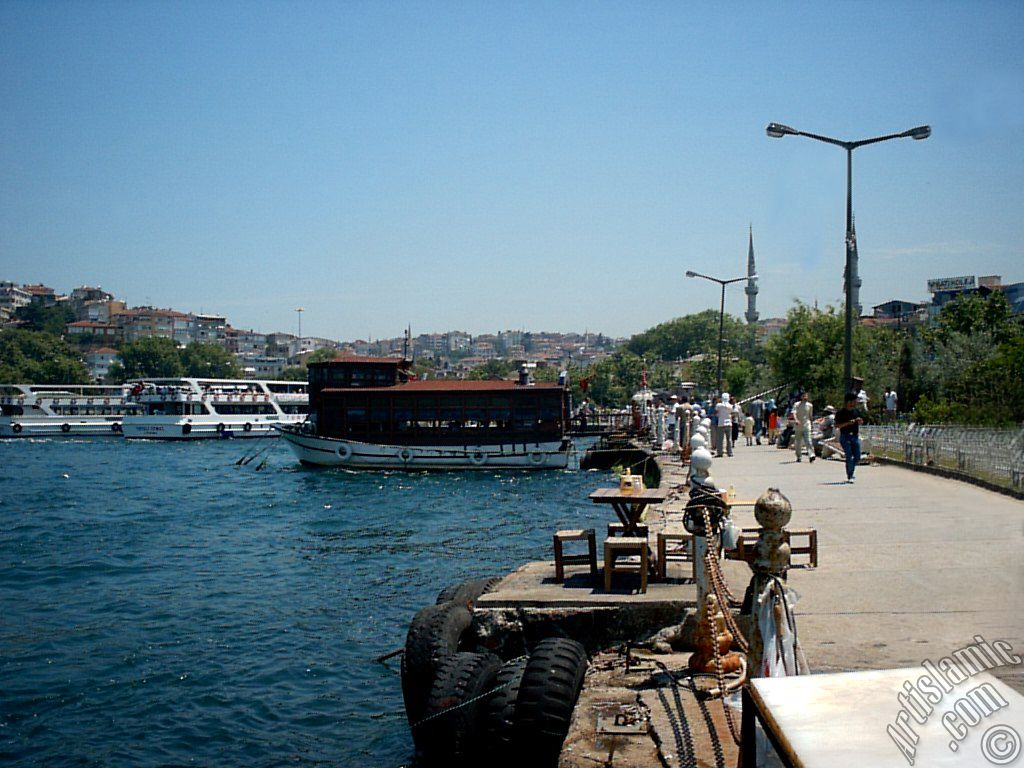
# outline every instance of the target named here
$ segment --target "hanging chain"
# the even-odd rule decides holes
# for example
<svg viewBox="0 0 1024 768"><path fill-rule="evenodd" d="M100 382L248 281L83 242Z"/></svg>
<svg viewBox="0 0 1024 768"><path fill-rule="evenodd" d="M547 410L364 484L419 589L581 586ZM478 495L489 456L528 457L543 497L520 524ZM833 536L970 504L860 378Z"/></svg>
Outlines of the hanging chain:
<svg viewBox="0 0 1024 768"><path fill-rule="evenodd" d="M704 515L705 535L707 542L707 551L705 555L705 568L708 578L716 597L720 604L727 628L732 634L737 644L744 653L749 653L749 645L733 617L730 605L737 601L732 598L720 568L718 557L717 543L714 542L711 534L710 515L706 506L703 510Z"/></svg>

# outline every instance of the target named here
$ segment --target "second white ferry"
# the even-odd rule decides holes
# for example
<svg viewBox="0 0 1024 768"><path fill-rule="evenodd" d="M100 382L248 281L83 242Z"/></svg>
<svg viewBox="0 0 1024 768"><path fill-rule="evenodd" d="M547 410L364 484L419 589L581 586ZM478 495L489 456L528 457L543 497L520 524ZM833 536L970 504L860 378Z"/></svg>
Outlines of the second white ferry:
<svg viewBox="0 0 1024 768"><path fill-rule="evenodd" d="M149 379L132 385L127 398L140 406L140 412L125 419L123 425L124 436L129 439L185 440L234 437L243 438L276 436L275 425L297 424L305 420L308 412L308 383L293 381L175 378L171 379Z"/></svg>
<svg viewBox="0 0 1024 768"><path fill-rule="evenodd" d="M125 416L140 410L138 405L127 402L127 387L119 386L65 384L58 385L0 384L0 438L63 437L120 437Z"/></svg>

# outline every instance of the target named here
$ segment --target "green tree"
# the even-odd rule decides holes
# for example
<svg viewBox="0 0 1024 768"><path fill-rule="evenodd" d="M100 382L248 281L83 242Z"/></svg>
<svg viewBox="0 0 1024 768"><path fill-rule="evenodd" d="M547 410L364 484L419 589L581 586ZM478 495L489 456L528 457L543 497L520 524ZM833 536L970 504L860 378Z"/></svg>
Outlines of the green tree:
<svg viewBox="0 0 1024 768"><path fill-rule="evenodd" d="M310 352L305 358L305 363L307 366L312 363L327 362L333 360L340 355L337 349L329 347L323 347Z"/></svg>
<svg viewBox="0 0 1024 768"><path fill-rule="evenodd" d="M844 319L834 307L828 307L823 312L798 302L787 314L787 324L783 330L767 342L765 350L766 357L777 384L807 389L816 402L841 402L844 337Z"/></svg>
<svg viewBox="0 0 1024 768"><path fill-rule="evenodd" d="M939 314L934 332L943 339L954 333L958 333L974 337L984 334L997 343L1010 340L1021 328L1013 319L1011 306L1006 296L1000 291L994 291L986 295L976 294L964 294L944 306Z"/></svg>
<svg viewBox="0 0 1024 768"><path fill-rule="evenodd" d="M234 356L221 346L214 344L194 342L181 351L181 362L187 376L207 378L238 378L242 376L242 371Z"/></svg>
<svg viewBox="0 0 1024 768"><path fill-rule="evenodd" d="M308 369L304 366L291 366L284 369L278 377L280 380L291 381L308 381Z"/></svg>
<svg viewBox="0 0 1024 768"><path fill-rule="evenodd" d="M754 378L755 372L754 364L748 360L741 359L731 363L723 372L724 385L734 398L742 398L748 394L750 385Z"/></svg>
<svg viewBox="0 0 1024 768"><path fill-rule="evenodd" d="M167 378L183 376L185 371L177 344L172 339L159 337L141 339L123 346L119 353L119 361L110 366L110 377L117 382L123 382L130 379L151 378Z"/></svg>
<svg viewBox="0 0 1024 768"><path fill-rule="evenodd" d="M481 380L502 379L507 378L514 372L516 368L515 364L510 361L499 359L492 359L470 371L467 378L471 380Z"/></svg>
<svg viewBox="0 0 1024 768"><path fill-rule="evenodd" d="M0 381L12 383L55 384L77 384L90 382L88 369L77 357L68 344L53 334L19 329L0 331Z"/></svg>
<svg viewBox="0 0 1024 768"><path fill-rule="evenodd" d="M720 313L710 309L694 314L680 317L658 325L632 337L626 345L627 351L650 360L656 359L669 360L681 359L701 352L717 354L719 334ZM728 359L735 356L748 355L753 347L754 328L727 314L723 320L723 358Z"/></svg>
<svg viewBox="0 0 1024 768"><path fill-rule="evenodd" d="M14 314L14 319L23 322L23 329L44 332L60 337L64 335L67 324L75 321L75 312L65 304L59 304L48 307L39 302L32 302L31 304L18 308Z"/></svg>

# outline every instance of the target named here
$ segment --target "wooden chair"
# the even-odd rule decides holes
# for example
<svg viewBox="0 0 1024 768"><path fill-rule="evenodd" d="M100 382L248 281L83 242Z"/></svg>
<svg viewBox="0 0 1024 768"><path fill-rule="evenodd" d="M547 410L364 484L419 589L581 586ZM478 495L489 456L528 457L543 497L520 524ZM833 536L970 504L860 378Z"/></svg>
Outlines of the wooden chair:
<svg viewBox="0 0 1024 768"><path fill-rule="evenodd" d="M554 534L553 541L555 564L555 580L560 583L564 582L564 568L568 565L589 565L592 585L597 583L597 568L596 535L595 528L585 529L559 530ZM565 542L586 541L588 549L586 553L572 554L567 554L562 550Z"/></svg>
<svg viewBox="0 0 1024 768"><path fill-rule="evenodd" d="M658 579L663 581L667 578L667 561L691 562L691 580L696 580L695 544L693 535L685 531L675 532L665 532L657 533L657 569ZM669 547L669 542L675 542L675 546Z"/></svg>
<svg viewBox="0 0 1024 768"><path fill-rule="evenodd" d="M610 522L608 524L607 533L608 537L624 536L625 526L622 522ZM646 538L649 536L649 530L647 524L638 524L635 528L636 532L635 536Z"/></svg>
<svg viewBox="0 0 1024 768"><path fill-rule="evenodd" d="M818 549L817 530L813 528L801 528L797 529L784 529L784 541L790 545L791 556L798 555L808 555L808 561L803 563L791 563L791 567L798 568L818 568ZM740 537L737 549L727 555L727 559L744 560L751 563L755 556L755 549L760 537L761 527L754 528L744 528ZM801 537L802 541L796 546L793 542L793 537Z"/></svg>
<svg viewBox="0 0 1024 768"><path fill-rule="evenodd" d="M649 553L648 540L644 538L618 537L609 537L604 544L604 592L611 592L612 575L616 573L639 573L640 579L640 592L644 594L647 590L649 563ZM634 556L639 558L638 562L633 560ZM628 560L620 560L620 558L631 558Z"/></svg>

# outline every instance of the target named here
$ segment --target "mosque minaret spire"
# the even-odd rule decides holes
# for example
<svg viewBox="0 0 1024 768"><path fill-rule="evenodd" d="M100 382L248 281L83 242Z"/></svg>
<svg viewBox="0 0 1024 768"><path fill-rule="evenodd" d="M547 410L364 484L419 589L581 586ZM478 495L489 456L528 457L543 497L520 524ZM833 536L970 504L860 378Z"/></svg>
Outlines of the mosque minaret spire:
<svg viewBox="0 0 1024 768"><path fill-rule="evenodd" d="M756 271L754 251L752 235L752 226L751 224L749 236L748 261L747 270L748 280L745 290L747 297L747 310L745 314L745 318L748 323L752 324L756 323L759 317L756 307L756 299L758 292L757 282L754 278Z"/></svg>

